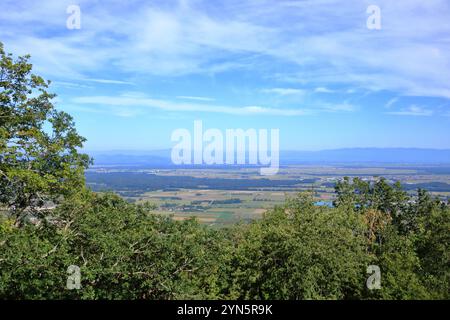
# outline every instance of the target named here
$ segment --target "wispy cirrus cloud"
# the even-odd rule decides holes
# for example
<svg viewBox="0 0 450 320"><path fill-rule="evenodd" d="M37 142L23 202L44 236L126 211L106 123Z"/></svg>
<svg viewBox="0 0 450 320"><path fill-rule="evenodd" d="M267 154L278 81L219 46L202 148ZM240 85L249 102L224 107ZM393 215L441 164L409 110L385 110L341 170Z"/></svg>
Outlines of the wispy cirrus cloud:
<svg viewBox="0 0 450 320"><path fill-rule="evenodd" d="M307 107L289 108L276 108L261 106L229 106L217 104L213 104L208 100L198 100L202 103L188 102L190 103L169 100L165 99L156 99L139 92L130 92L112 96L83 96L72 98L68 103L72 106L79 106L78 110L84 110L88 107L99 110L106 107L111 109L116 116L123 116L118 110L123 110L123 114L127 116L132 116L144 113L146 108L155 109L170 112L199 112L207 114L220 114L246 116L278 116L285 117L313 115L322 113L351 112L356 111L358 107L347 102L339 103L316 102L307 104Z"/></svg>
<svg viewBox="0 0 450 320"><path fill-rule="evenodd" d="M105 84L109 84L128 85L134 85L134 83L132 82L120 80L108 79L104 79L88 78L84 78L80 80L83 81L94 82L98 83Z"/></svg>
<svg viewBox="0 0 450 320"><path fill-rule="evenodd" d="M318 87L314 89L314 92L319 93L333 93L336 91L325 87Z"/></svg>
<svg viewBox="0 0 450 320"><path fill-rule="evenodd" d="M390 108L399 101L399 98L397 97L395 98L393 98L388 101L385 105L385 108L389 109Z"/></svg>
<svg viewBox="0 0 450 320"><path fill-rule="evenodd" d="M431 116L434 114L433 110L428 109L420 106L412 105L407 108L402 109L399 111L395 111L387 112L387 114L401 116Z"/></svg>
<svg viewBox="0 0 450 320"><path fill-rule="evenodd" d="M271 93L283 96L298 95L303 95L307 92L306 91L302 89L290 88L271 88L267 89L262 89L261 92L266 93Z"/></svg>
<svg viewBox="0 0 450 320"><path fill-rule="evenodd" d="M210 102L215 100L215 99L208 97L190 96L178 96L175 98L180 99L188 100L201 101Z"/></svg>
<svg viewBox="0 0 450 320"><path fill-rule="evenodd" d="M131 95L123 94L116 96L84 96L73 98L69 103L73 105L105 107L111 107L115 108L120 107L126 110L138 108L150 108L173 112L190 112L219 113L233 115L239 115L243 116L254 115L285 116L302 116L308 114L310 110L296 109L280 109L257 106L249 106L237 107L207 104L186 103L150 98L143 95ZM131 113L126 112L127 115Z"/></svg>
<svg viewBox="0 0 450 320"><path fill-rule="evenodd" d="M187 74L206 74L246 68L260 72L251 57L265 57L268 67L289 63L289 71L284 72L284 77L315 84L322 88L343 84L373 90L388 90L404 95L441 97L450 100L450 43L449 2L444 0L376 1L382 9L382 30L376 31L367 30L365 9L372 2L356 0L342 1L332 0L310 1L247 1L229 0L216 7L208 1L169 1L162 3L149 3L137 1L100 3L83 0L79 1L82 12L82 29L78 31L65 30L66 8L70 1L21 1L5 0L0 15L0 37L16 52L31 52L38 68L47 74L65 79L80 78L115 67L117 73L137 73L143 75L176 76Z"/></svg>

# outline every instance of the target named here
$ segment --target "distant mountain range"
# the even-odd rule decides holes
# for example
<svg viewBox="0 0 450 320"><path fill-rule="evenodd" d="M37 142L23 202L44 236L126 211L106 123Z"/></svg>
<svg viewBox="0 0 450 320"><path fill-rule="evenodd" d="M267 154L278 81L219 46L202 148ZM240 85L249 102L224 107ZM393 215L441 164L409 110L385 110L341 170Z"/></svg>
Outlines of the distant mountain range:
<svg viewBox="0 0 450 320"><path fill-rule="evenodd" d="M409 148L349 148L345 149L340 149L316 151L280 151L280 165L309 164L428 164L433 165L442 164L446 164L450 165L450 149L431 149ZM88 152L94 159L94 164L98 166L126 165L133 166L159 167L163 168L168 167L174 167L170 158L171 149L163 149L165 150L143 151L128 151L124 150Z"/></svg>

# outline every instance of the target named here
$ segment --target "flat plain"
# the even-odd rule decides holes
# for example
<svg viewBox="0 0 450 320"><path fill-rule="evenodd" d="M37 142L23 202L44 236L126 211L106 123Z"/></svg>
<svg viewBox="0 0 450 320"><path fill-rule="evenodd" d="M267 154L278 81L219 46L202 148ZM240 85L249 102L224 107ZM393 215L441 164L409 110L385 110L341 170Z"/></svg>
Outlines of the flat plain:
<svg viewBox="0 0 450 320"><path fill-rule="evenodd" d="M88 186L97 191L109 190L119 194L129 201L138 203L149 202L155 205L157 213L169 215L178 220L195 217L201 222L215 226L221 226L243 221L248 221L262 217L265 211L284 203L286 199L294 197L298 193L304 191L312 192L318 205L331 205L334 198L334 184L345 176L359 178L370 181L384 177L390 184L399 181L409 193L414 194L418 188L426 189L432 194L444 199L450 198L450 168L441 166L418 166L392 165L388 166L330 165L322 166L304 165L282 167L276 176L260 176L258 168L237 167L221 168L162 169L127 167L94 167L86 173Z"/></svg>

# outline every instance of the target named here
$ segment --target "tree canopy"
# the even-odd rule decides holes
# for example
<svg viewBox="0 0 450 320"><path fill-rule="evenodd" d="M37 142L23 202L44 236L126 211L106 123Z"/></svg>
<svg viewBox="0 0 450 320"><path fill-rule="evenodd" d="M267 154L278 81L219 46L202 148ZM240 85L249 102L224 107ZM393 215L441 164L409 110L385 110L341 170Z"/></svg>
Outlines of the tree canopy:
<svg viewBox="0 0 450 320"><path fill-rule="evenodd" d="M20 57L15 60L11 54L6 54L0 42L0 196L0 201L16 219L16 223L21 223L27 213L34 212L48 202L56 203L64 197L83 188L84 184L84 170L89 165L90 160L88 156L79 152L85 139L77 133L72 117L67 113L57 110L51 100L56 96L47 91L50 82L43 79L39 76L32 74L32 66L29 62L29 56Z"/></svg>

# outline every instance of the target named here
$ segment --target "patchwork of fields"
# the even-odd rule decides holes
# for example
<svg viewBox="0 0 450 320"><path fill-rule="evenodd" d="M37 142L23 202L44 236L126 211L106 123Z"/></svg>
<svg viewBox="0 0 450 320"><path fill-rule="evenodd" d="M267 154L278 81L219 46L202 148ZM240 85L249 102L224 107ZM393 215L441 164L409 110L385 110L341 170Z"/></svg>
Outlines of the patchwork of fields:
<svg viewBox="0 0 450 320"><path fill-rule="evenodd" d="M139 197L138 202L148 201L156 205L159 213L174 215L174 219L185 219L192 216L196 216L201 221L207 223L218 223L222 224L233 223L239 220L251 220L260 217L266 210L283 203L287 196L294 192L253 191L238 191L220 190L202 189L198 190L188 189L181 189L177 191L159 191L146 193Z"/></svg>
<svg viewBox="0 0 450 320"><path fill-rule="evenodd" d="M442 167L413 167L409 166L387 167L376 166L372 167L344 166L292 166L282 168L277 176L269 177L260 176L257 168L198 169L154 169L130 167L94 167L86 173L87 185L96 191L114 191L130 201L140 203L147 201L155 205L157 213L171 215L177 220L187 219L194 216L204 223L214 225L223 225L260 218L266 210L282 204L286 199L302 191L312 191L319 205L332 205L335 183L344 176L357 177L367 180L372 180L383 177L390 182L400 181L408 192L414 193L418 188L427 189L433 194L445 199L450 197L450 169Z"/></svg>

